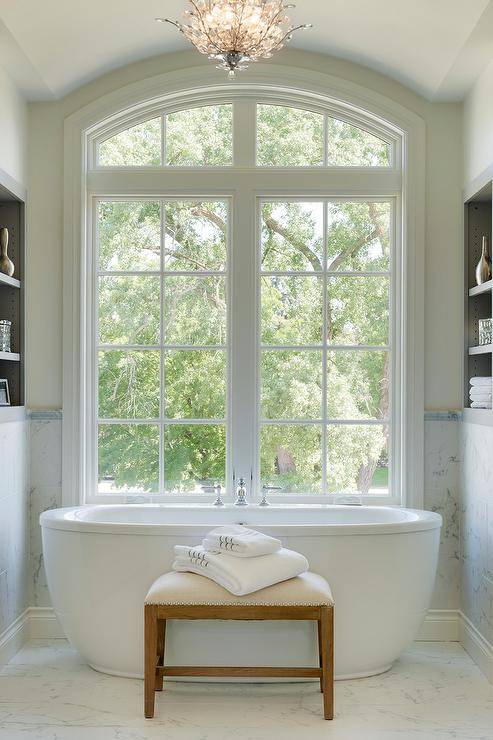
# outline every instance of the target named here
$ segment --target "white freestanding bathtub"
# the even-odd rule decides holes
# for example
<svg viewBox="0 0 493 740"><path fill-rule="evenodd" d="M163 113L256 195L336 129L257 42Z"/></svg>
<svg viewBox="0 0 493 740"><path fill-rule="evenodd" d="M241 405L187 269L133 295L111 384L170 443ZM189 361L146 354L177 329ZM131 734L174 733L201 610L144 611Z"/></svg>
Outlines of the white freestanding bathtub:
<svg viewBox="0 0 493 740"><path fill-rule="evenodd" d="M317 505L311 506L281 506L214 509L211 505L103 505L51 510L41 514L44 559L53 605L69 640L93 668L103 672L125 676L143 676L142 620L144 596L154 579L171 568L174 544L197 544L214 525L242 522L281 539L286 547L302 552L309 560L311 569L329 580L335 600L335 670L338 678L369 676L386 670L414 638L427 610L434 582L438 554L441 517L433 512L385 507ZM310 623L212 622L171 622L167 635L167 657L172 664L261 665L316 665L315 630Z"/></svg>

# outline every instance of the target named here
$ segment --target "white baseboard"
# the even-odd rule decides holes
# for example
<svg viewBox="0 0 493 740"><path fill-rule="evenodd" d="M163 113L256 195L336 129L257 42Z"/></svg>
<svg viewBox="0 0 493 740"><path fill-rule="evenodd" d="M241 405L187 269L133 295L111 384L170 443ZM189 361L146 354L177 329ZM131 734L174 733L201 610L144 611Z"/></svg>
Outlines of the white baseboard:
<svg viewBox="0 0 493 740"><path fill-rule="evenodd" d="M20 649L25 642L29 639L29 634L28 609L26 609L9 627L0 634L0 668L8 663Z"/></svg>
<svg viewBox="0 0 493 740"><path fill-rule="evenodd" d="M416 637L417 640L426 641L459 641L459 617L460 613L456 610L429 610L427 615ZM29 635L32 639L41 638L61 638L65 637L63 630L52 608L48 607L30 607L29 612L30 631Z"/></svg>
<svg viewBox="0 0 493 740"><path fill-rule="evenodd" d="M29 639L47 639L64 638L65 636L59 621L51 607L28 607L9 627L0 634L0 668L8 663Z"/></svg>
<svg viewBox="0 0 493 740"><path fill-rule="evenodd" d="M61 625L52 607L31 607L28 609L29 631L29 639L51 639L66 638Z"/></svg>
<svg viewBox="0 0 493 740"><path fill-rule="evenodd" d="M459 641L459 628L460 612L457 610L429 610L417 634L415 639L421 641Z"/></svg>
<svg viewBox="0 0 493 740"><path fill-rule="evenodd" d="M415 639L423 641L459 641L490 682L493 683L493 646L481 634L466 616L458 610L429 610L427 615ZM0 667L4 665L9 661L28 639L63 639L65 635L61 625L52 607L29 607L0 636Z"/></svg>
<svg viewBox="0 0 493 740"><path fill-rule="evenodd" d="M493 684L493 645L489 643L471 622L466 615L460 612L459 632L460 641L463 647L485 675L488 680Z"/></svg>

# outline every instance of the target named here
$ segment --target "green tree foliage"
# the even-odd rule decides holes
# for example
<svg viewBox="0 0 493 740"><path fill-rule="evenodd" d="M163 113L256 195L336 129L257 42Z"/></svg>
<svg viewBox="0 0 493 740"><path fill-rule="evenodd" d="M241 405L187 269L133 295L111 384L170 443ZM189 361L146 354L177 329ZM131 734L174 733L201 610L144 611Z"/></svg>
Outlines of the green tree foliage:
<svg viewBox="0 0 493 740"><path fill-rule="evenodd" d="M268 273L261 277L261 408L260 461L262 482L277 483L290 492L320 492L325 466L329 491L366 491L387 486L387 419L389 400L389 356L377 348L389 342L389 277L378 273L391 270L389 202L340 201L330 201L325 214L322 202L268 202L263 205L261 223L261 270ZM103 201L99 211L99 266L102 271L142 273L138 275L102 275L99 279L99 343L110 346L99 353L99 415L102 420L99 435L99 473L101 490L134 490L157 492L159 485L159 445L163 446L166 490L191 491L199 484L225 480L226 350L226 277L200 274L206 271L223 272L227 267L228 213L226 203L215 201L150 201ZM166 155L168 164L231 164L232 106L210 106L169 114L166 119ZM259 106L258 155L260 164L280 166L319 165L323 156L323 117L315 113L268 105ZM388 165L388 145L359 128L330 119L327 133L330 165ZM104 164L148 164L152 127L148 130L135 127L108 140ZM324 402L330 423L324 433L321 421ZM111 345L132 345L134 349L111 349ZM322 345L327 345L324 379ZM373 278L346 273L374 272ZM161 416L173 421L160 427ZM323 232L324 218L327 225L327 244ZM282 349L293 344L300 349Z"/></svg>

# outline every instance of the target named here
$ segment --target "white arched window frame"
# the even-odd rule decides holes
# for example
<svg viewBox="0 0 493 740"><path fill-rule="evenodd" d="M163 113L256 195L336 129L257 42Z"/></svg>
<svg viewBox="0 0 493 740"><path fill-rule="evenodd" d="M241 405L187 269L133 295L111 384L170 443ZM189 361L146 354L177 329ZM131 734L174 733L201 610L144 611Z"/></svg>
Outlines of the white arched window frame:
<svg viewBox="0 0 493 740"><path fill-rule="evenodd" d="M230 240L234 247L228 279L236 310L230 313L229 373L227 479L230 497L232 471L253 478L252 500L258 492L259 368L258 326L252 312L238 310L238 306L258 306L258 222L259 202L271 199L381 199L391 202L393 241L391 313L392 441L391 497L371 495L371 503L417 506L422 504L423 422L423 152L424 133L422 119L392 101L348 83L319 74L310 75L310 85L300 70L260 66L246 78L232 84L215 71L191 70L184 73L171 73L115 92L66 119L65 135L64 389L63 504L137 500L132 494L101 496L96 491L96 430L94 208L99 199L203 197L226 199L231 205ZM257 102L292 106L338 118L372 133L391 144L390 167L258 167L255 163L255 107ZM101 141L136 124L173 111L220 103L233 103L233 165L220 167L97 167L97 148ZM177 500L177 494L145 495L148 501ZM294 495L293 500L310 503L322 497Z"/></svg>

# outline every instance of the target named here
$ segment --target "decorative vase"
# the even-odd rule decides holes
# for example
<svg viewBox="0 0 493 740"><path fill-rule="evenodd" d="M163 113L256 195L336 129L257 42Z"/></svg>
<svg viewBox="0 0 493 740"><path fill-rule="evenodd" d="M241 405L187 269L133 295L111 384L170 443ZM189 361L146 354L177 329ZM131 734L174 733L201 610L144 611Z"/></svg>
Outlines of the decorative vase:
<svg viewBox="0 0 493 740"><path fill-rule="evenodd" d="M8 256L8 248L9 232L7 228L4 227L0 229L0 272L1 272L11 277L13 276L15 267L13 262Z"/></svg>
<svg viewBox="0 0 493 740"><path fill-rule="evenodd" d="M488 240L486 236L483 236L482 241L482 252L480 260L476 268L476 281L478 286L490 280L492 276L492 272L491 269L492 265L490 256L488 252Z"/></svg>

